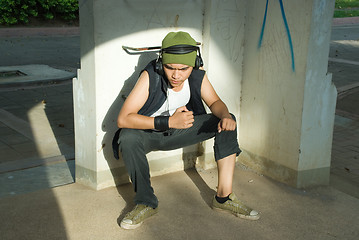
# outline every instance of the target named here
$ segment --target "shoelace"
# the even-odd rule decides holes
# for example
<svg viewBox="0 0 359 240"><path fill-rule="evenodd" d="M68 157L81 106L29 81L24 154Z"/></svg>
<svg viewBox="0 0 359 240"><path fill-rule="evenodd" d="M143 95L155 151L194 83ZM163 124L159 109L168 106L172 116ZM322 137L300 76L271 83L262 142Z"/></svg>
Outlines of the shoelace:
<svg viewBox="0 0 359 240"><path fill-rule="evenodd" d="M133 219L136 220L144 215L149 209L149 207L146 207L140 211L137 215L135 215Z"/></svg>
<svg viewBox="0 0 359 240"><path fill-rule="evenodd" d="M232 200L228 201L227 201L229 205L233 206L235 208L236 212L239 212L239 209L243 210L246 214L250 214L250 210L247 207L240 203L237 203Z"/></svg>

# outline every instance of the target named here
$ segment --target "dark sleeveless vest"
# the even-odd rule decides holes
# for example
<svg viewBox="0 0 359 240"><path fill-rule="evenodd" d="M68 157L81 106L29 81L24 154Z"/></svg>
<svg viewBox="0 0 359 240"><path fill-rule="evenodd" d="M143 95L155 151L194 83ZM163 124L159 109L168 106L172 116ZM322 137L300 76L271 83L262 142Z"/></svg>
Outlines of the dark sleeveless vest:
<svg viewBox="0 0 359 240"><path fill-rule="evenodd" d="M162 106L165 101L167 96L168 80L163 76L162 76L155 71L156 60L153 60L140 72L147 71L149 75L149 95L147 100L143 106L139 111L138 114L150 116L158 110ZM194 69L188 79L189 83L190 91L190 100L186 106L188 110L193 111L194 115L207 114L203 104L201 96L201 87L203 78L205 74L205 70L198 70ZM115 158L119 160L119 149L118 140L121 129L119 129L115 134L112 143L113 150Z"/></svg>
<svg viewBox="0 0 359 240"><path fill-rule="evenodd" d="M165 101L167 96L168 80L163 77L156 72L155 68L156 60L154 60L149 63L141 73L144 71L148 71L150 84L149 85L149 95L147 100L143 107L137 112L142 115L149 116L155 112L162 106ZM187 109L194 112L194 115L206 114L206 111L203 105L201 97L201 87L203 78L206 72L202 70L196 70L194 69L188 79L190 88L190 99L188 104L186 105Z"/></svg>

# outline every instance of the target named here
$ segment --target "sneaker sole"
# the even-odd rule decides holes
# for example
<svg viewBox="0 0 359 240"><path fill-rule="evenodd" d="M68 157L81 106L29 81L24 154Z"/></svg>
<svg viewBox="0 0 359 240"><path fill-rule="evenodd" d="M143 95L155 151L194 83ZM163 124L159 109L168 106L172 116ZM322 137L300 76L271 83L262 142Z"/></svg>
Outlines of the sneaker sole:
<svg viewBox="0 0 359 240"><path fill-rule="evenodd" d="M141 226L143 222L157 213L157 211L155 212L151 215L146 218L141 222L137 224L130 224L123 221L121 221L120 226L120 227L124 229L129 230L135 229Z"/></svg>
<svg viewBox="0 0 359 240"><path fill-rule="evenodd" d="M139 227L140 227L143 222L141 222L137 224L130 224L123 222L122 223L121 221L120 226L122 229L130 230L135 229Z"/></svg>
<svg viewBox="0 0 359 240"><path fill-rule="evenodd" d="M232 211L219 208L212 206L212 209L216 211L221 212L229 213L236 216L237 217L241 218L242 219L251 220L255 221L253 220L258 220L260 217L260 215L251 216L247 215L245 215L237 213L233 213Z"/></svg>

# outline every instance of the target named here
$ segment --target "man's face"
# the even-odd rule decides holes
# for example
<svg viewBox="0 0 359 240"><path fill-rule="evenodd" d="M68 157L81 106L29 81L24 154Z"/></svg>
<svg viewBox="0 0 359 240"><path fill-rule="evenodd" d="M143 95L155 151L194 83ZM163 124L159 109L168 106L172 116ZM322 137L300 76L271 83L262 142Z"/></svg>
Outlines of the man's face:
<svg viewBox="0 0 359 240"><path fill-rule="evenodd" d="M174 88L180 88L183 84L185 80L189 77L193 69L193 67L187 65L181 64L165 64L163 65L165 74L170 83L173 89Z"/></svg>

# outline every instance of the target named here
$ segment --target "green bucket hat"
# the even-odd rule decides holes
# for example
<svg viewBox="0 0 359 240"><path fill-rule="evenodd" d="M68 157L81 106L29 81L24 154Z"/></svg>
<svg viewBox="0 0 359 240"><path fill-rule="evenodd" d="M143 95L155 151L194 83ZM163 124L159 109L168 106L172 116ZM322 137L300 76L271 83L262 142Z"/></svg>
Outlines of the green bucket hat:
<svg viewBox="0 0 359 240"><path fill-rule="evenodd" d="M189 45L196 46L196 41L191 37L189 33L180 31L178 32L171 32L166 35L162 42L162 49L177 45ZM186 54L172 54L164 52L162 54L162 63L165 64L182 64L194 67L197 54L197 53L198 52L194 51Z"/></svg>

